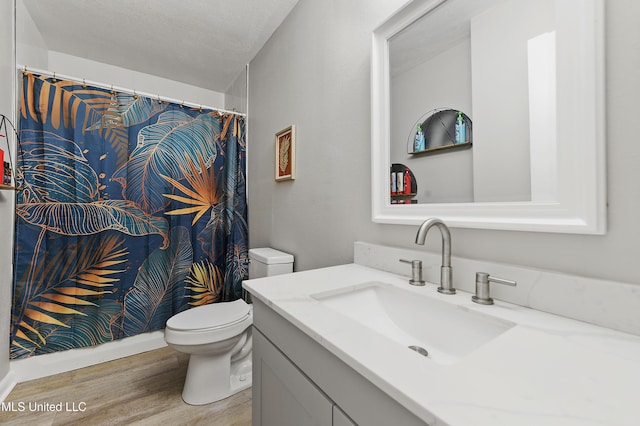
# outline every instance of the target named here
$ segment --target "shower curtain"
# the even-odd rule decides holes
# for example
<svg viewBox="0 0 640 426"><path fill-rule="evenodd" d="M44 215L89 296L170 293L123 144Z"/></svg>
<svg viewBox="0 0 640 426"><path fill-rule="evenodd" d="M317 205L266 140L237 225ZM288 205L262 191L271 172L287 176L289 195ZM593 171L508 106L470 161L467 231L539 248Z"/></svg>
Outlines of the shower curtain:
<svg viewBox="0 0 640 426"><path fill-rule="evenodd" d="M235 115L177 104L24 72L20 105L20 136L17 183L22 189L16 197L16 238L10 355L12 359L94 345L163 328L169 317L190 307L239 298L247 267L247 241L244 118Z"/></svg>

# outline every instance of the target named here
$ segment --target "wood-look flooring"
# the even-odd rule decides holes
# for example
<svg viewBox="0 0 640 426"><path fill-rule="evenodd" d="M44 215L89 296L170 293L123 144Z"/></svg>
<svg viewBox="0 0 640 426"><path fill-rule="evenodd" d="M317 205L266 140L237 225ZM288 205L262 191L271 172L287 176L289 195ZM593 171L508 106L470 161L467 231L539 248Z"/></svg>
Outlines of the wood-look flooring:
<svg viewBox="0 0 640 426"><path fill-rule="evenodd" d="M0 425L38 425L162 425L166 426L181 425L247 426L251 424L251 388L218 402L201 406L190 406L182 401L181 394L188 362L188 355L176 352L168 347L85 368L18 384L12 391L0 408ZM48 407L55 409L60 407L61 402L62 411L36 411Z"/></svg>

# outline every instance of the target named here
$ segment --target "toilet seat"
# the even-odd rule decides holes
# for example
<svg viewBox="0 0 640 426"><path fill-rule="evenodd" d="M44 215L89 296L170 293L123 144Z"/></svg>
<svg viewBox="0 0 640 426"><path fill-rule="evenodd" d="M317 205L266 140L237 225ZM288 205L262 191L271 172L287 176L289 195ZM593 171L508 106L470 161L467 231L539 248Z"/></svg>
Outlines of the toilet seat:
<svg viewBox="0 0 640 426"><path fill-rule="evenodd" d="M249 305L239 298L238 300L231 302L214 303L189 309L182 312L172 317L167 321L166 326L175 330L191 331L206 330L223 327L230 325L242 319L249 313L250 309Z"/></svg>
<svg viewBox="0 0 640 426"><path fill-rule="evenodd" d="M232 302L221 302L192 308L173 316L167 321L165 331L165 339L167 343L183 345L187 345L213 343L237 336L252 325L252 307L240 299Z"/></svg>

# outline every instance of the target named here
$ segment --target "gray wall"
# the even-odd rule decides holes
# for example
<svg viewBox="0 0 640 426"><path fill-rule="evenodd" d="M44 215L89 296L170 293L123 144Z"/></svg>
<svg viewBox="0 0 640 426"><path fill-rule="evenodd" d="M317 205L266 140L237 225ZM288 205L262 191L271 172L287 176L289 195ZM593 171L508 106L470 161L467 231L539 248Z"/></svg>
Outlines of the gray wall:
<svg viewBox="0 0 640 426"><path fill-rule="evenodd" d="M252 247L271 246L296 254L296 270L352 262L352 241L357 240L412 248L417 227L372 224L370 210L370 65L371 31L405 1L378 1L301 0L297 6L250 65L249 103L250 145L250 243ZM482 260L510 263L586 276L640 284L640 273L637 266L640 251L640 146L632 126L640 112L638 97L640 90L640 28L637 24L640 2L632 0L608 0L606 4L606 89L609 216L607 235L594 236L464 229L452 229L453 250L456 255ZM273 137L276 132L292 123L298 127L298 179L292 182L274 183ZM428 237L428 250L438 250L440 243L435 234Z"/></svg>
<svg viewBox="0 0 640 426"><path fill-rule="evenodd" d="M555 29L555 0L533 1L512 0L501 3L471 19L471 51L474 124L474 200L481 202L506 201L531 201L531 171L529 113L528 54L527 41L538 35Z"/></svg>
<svg viewBox="0 0 640 426"><path fill-rule="evenodd" d="M411 169L417 181L418 192L415 198L419 203L473 202L474 198L474 182L473 149L442 151L438 153L415 155L408 154L410 135L412 142L415 135L418 119L423 122L432 110L447 108L463 111L473 120L471 96L471 40L467 38L423 63L391 76L390 86L391 120L391 151L390 155L391 163L402 163ZM427 129L423 129L428 136Z"/></svg>
<svg viewBox="0 0 640 426"><path fill-rule="evenodd" d="M363 232L370 229L370 112L369 108L371 31L406 0L342 1L301 0L251 63L249 69L249 151L248 155L250 242L251 247L270 246L295 254L297 270L351 262L353 240L367 236ZM297 177L294 181L274 182L274 134L291 124L296 125Z"/></svg>
<svg viewBox="0 0 640 426"><path fill-rule="evenodd" d="M247 78L246 69L240 73L225 93L224 109L244 113L246 113L247 105Z"/></svg>

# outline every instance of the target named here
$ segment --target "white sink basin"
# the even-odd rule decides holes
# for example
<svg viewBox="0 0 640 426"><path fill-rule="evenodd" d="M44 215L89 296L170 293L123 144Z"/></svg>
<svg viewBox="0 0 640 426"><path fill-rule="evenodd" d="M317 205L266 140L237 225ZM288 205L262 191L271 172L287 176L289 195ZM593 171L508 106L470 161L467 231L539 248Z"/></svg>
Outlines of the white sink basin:
<svg viewBox="0 0 640 426"><path fill-rule="evenodd" d="M312 297L323 305L376 332L403 346L413 346L421 348L428 352L427 358L441 364L451 364L513 327L513 323L471 311L466 308L421 295L381 282L370 282L344 289L313 294Z"/></svg>

